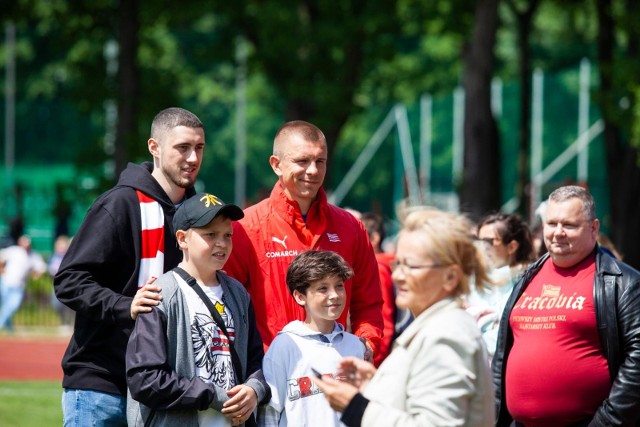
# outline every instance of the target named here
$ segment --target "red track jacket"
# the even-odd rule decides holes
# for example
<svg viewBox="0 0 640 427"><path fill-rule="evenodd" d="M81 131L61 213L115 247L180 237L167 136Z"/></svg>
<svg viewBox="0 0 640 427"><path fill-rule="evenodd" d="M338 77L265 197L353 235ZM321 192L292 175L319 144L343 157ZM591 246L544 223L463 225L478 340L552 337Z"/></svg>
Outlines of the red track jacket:
<svg viewBox="0 0 640 427"><path fill-rule="evenodd" d="M345 327L350 312L351 329L355 335L365 337L376 355L379 348L383 325L382 314L382 303L377 262L366 232L361 222L346 211L328 203L325 191L321 188L316 200L311 206L305 223L297 202L289 199L278 181L273 189L270 197L246 209L243 220L234 222L233 249L230 258L225 266L225 272L245 285L251 297L254 306L258 328L266 349L280 330L289 322L295 320L305 320L305 311L290 294L286 284L286 274L288 266L296 255L308 249L332 250L340 254L354 270L354 277L345 283L347 295L346 308L339 320Z"/></svg>

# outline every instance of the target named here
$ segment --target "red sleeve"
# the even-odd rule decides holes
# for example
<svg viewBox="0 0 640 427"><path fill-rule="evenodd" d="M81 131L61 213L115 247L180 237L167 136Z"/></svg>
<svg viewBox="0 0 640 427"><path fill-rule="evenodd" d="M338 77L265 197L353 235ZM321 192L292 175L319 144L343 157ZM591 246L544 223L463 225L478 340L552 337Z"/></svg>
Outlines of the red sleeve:
<svg viewBox="0 0 640 427"><path fill-rule="evenodd" d="M391 350L391 346L395 330L395 312L396 310L394 285L391 276L391 271L390 266L378 260L379 275L383 302L382 313L384 327L383 332L383 336L380 343L380 350L374 358L374 364L377 368L389 354Z"/></svg>
<svg viewBox="0 0 640 427"><path fill-rule="evenodd" d="M243 226L239 222L235 221L233 224L233 234L232 239L233 247L229 258L224 266L224 270L226 274L234 278L247 287L249 283L249 274L248 263L246 261L242 262L242 254L248 254L252 252L251 242Z"/></svg>
<svg viewBox="0 0 640 427"><path fill-rule="evenodd" d="M374 252L363 225L356 220L357 226L355 230L358 234L354 247L356 255L353 265L354 275L352 282L352 292L350 306L350 316L353 334L366 338L372 348L375 358L380 350L383 326L382 309L382 299L378 267Z"/></svg>

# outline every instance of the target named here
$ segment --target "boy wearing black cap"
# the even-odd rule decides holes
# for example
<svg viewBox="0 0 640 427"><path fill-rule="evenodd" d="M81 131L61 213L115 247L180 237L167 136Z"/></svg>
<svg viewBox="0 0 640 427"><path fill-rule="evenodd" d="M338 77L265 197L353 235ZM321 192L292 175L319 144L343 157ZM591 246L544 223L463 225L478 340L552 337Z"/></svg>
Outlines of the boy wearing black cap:
<svg viewBox="0 0 640 427"><path fill-rule="evenodd" d="M162 289L163 299L151 312L139 315L127 349L126 362L129 393L127 416L129 426L206 426L255 425L254 412L258 404L269 401L270 393L262 372L263 345L255 323L253 308L248 294L242 285L221 271L231 252L232 221L242 218L244 213L238 206L225 203L214 195L199 193L185 201L176 212L173 221L178 246L183 252L183 259L177 268L162 275L156 282Z"/></svg>

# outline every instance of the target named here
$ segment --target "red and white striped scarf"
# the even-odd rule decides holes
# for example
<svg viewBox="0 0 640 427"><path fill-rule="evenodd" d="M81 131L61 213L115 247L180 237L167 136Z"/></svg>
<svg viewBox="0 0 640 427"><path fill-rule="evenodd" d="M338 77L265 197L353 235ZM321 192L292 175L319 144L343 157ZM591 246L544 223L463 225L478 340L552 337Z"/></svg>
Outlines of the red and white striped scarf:
<svg viewBox="0 0 640 427"><path fill-rule="evenodd" d="M136 192L140 204L142 231L141 229L142 252L138 281L138 288L144 286L151 277L158 277L164 273L164 214L161 205L156 201L138 190Z"/></svg>

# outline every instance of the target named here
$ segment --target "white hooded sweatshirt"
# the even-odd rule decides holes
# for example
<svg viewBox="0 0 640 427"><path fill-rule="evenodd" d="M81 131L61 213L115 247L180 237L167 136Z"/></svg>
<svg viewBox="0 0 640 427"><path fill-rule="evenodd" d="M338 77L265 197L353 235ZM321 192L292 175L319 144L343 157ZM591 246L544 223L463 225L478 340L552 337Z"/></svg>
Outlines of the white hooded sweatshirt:
<svg viewBox="0 0 640 427"><path fill-rule="evenodd" d="M336 322L332 334L323 334L312 330L300 321L292 321L276 336L263 359L263 372L272 392L272 398L268 405L262 409L258 422L260 426L285 426L289 425L326 427L344 425L339 421L340 414L331 409L325 397L313 382L312 368L324 375L336 375L338 363L343 357L352 356L364 358L365 347L358 337L345 331L341 324Z"/></svg>

